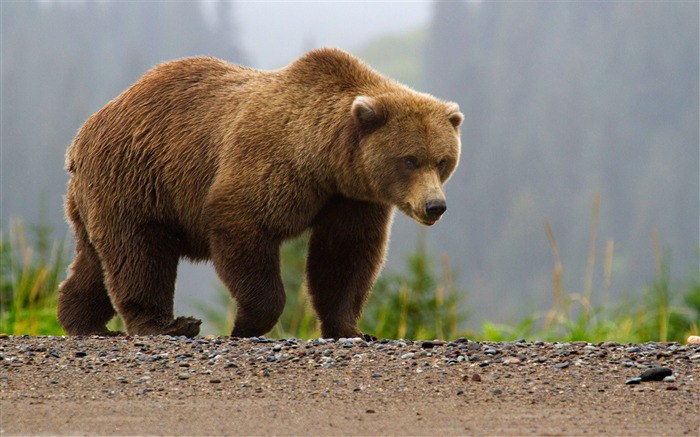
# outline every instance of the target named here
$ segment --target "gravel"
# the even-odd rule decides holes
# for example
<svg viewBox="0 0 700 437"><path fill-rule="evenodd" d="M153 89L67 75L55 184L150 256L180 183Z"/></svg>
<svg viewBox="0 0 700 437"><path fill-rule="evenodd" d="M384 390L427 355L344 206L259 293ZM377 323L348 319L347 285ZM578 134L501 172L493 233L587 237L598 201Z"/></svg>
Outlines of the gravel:
<svg viewBox="0 0 700 437"><path fill-rule="evenodd" d="M671 343L620 344L613 342L598 343L478 342L463 338L452 341L434 341L342 339L197 338L171 337L54 337L0 336L0 398L3 415L0 432L12 434L56 433L107 434L279 434L283 425L289 434L340 434L560 434L601 433L647 435L700 434L700 346ZM241 415L234 423L225 417L232 407ZM120 411L143 420L123 421ZM103 411L111 411L112 422L105 419ZM288 426L275 420L287 416ZM368 412L375 424L366 424ZM211 420L217 413L222 415L218 422ZM149 415L164 419L150 422ZM661 404L667 413L658 415Z"/></svg>

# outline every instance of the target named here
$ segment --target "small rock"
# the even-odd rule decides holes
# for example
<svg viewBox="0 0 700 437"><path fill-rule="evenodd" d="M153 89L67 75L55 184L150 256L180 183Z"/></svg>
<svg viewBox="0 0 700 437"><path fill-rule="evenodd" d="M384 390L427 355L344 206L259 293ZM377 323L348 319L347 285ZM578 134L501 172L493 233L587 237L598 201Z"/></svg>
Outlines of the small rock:
<svg viewBox="0 0 700 437"><path fill-rule="evenodd" d="M221 380L217 378L213 378L208 381L211 383L216 384L221 383Z"/></svg>
<svg viewBox="0 0 700 437"><path fill-rule="evenodd" d="M430 341L425 341L421 343L421 347L427 349L432 348L435 346L434 342Z"/></svg>
<svg viewBox="0 0 700 437"><path fill-rule="evenodd" d="M636 378L632 378L625 381L625 384L630 385L636 385L641 383L642 379L643 378L637 377Z"/></svg>
<svg viewBox="0 0 700 437"><path fill-rule="evenodd" d="M480 343L476 342L468 341L467 344L467 350L473 351L477 351L481 350L482 347Z"/></svg>
<svg viewBox="0 0 700 437"><path fill-rule="evenodd" d="M621 345L617 342L611 341L609 341L601 344L602 347L615 347Z"/></svg>
<svg viewBox="0 0 700 437"><path fill-rule="evenodd" d="M414 353L410 352L409 353L403 354L401 357L401 359L405 359L404 360L413 358L415 355Z"/></svg>
<svg viewBox="0 0 700 437"><path fill-rule="evenodd" d="M471 380L475 382L479 382L483 380L482 379L481 376L477 373L473 373L471 377Z"/></svg>
<svg viewBox="0 0 700 437"><path fill-rule="evenodd" d="M667 382L671 383L676 381L676 380L675 376L671 375L672 376L667 376L663 378L663 382Z"/></svg>
<svg viewBox="0 0 700 437"><path fill-rule="evenodd" d="M555 368L563 369L569 367L570 364L569 361L564 361L566 362L563 362L555 364Z"/></svg>
<svg viewBox="0 0 700 437"><path fill-rule="evenodd" d="M694 336L689 336L687 340L688 344L692 345L696 345L700 344L700 336L696 336L692 335Z"/></svg>
<svg viewBox="0 0 700 437"><path fill-rule="evenodd" d="M368 414L374 414L377 412L373 409L367 409L365 412Z"/></svg>
<svg viewBox="0 0 700 437"><path fill-rule="evenodd" d="M379 373L375 372L373 373L372 373L371 377L374 378L379 378L383 376Z"/></svg>
<svg viewBox="0 0 700 437"><path fill-rule="evenodd" d="M654 367L643 371L640 375L641 381L659 381L663 380L666 376L671 376L673 372L670 368L664 367Z"/></svg>
<svg viewBox="0 0 700 437"><path fill-rule="evenodd" d="M678 387L672 384L669 384L666 388L666 390L673 391L677 391L678 389Z"/></svg>
<svg viewBox="0 0 700 437"><path fill-rule="evenodd" d="M187 373L182 373L178 374L178 379L182 380L186 380L190 378L190 375Z"/></svg>

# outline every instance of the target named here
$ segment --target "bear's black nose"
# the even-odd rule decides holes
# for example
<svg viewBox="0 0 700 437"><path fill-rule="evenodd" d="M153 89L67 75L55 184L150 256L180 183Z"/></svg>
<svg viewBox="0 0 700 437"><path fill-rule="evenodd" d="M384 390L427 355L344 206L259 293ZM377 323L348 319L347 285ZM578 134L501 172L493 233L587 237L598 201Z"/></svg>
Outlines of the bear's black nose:
<svg viewBox="0 0 700 437"><path fill-rule="evenodd" d="M430 219L435 220L439 218L447 209L445 200L438 199L440 200L432 200L427 202L425 210L426 214Z"/></svg>

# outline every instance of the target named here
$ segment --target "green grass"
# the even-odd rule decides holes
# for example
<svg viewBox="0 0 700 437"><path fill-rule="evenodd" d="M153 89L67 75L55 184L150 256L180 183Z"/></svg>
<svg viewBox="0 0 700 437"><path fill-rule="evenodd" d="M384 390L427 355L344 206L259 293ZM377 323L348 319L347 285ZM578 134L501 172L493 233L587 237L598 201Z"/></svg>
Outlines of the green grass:
<svg viewBox="0 0 700 437"><path fill-rule="evenodd" d="M569 292L562 287L562 267L557 245L551 226L545 220L545 231L551 245L554 262L551 295L552 308L548 311L531 315L513 324L501 324L488 321L482 322L481 332L468 332L462 327L470 315L465 309L466 291L457 289L447 255L443 255L438 267L425 249L423 233L419 235L416 250L406 258L404 275L385 271L375 285L360 323L361 330L381 338L452 339L463 336L478 340L505 341L523 338L529 340L640 343L650 341L669 341L684 342L688 335L697 335L700 331L700 272L694 271L686 281L674 282L669 278L669 252L661 253L658 234L652 232L652 246L657 259L656 276L644 289L626 297L615 306L592 306L594 291L608 294L614 245L610 240L605 247L603 284L594 284L592 272L596 262L595 241L597 218L593 216L591 232L591 245L581 292ZM13 221L7 233L3 230L0 240L1 268L0 287L0 332L15 335L64 335L56 319L57 289L66 272L67 260L67 242L52 239L50 229L44 226L33 227L29 239L21 221ZM320 335L318 324L310 305L303 278L305 256L308 236L282 245L283 283L287 292L287 305L281 319L268 336L278 338L314 338ZM235 304L224 287L220 285L217 305L194 303L210 330L202 334L228 335L233 325ZM109 325L111 329L123 329L123 323L117 317Z"/></svg>
<svg viewBox="0 0 700 437"><path fill-rule="evenodd" d="M485 338L495 341L513 340L519 338L553 341L585 341L592 342L615 341L623 343L640 343L650 341L665 342L669 341L684 342L689 335L697 335L700 330L700 270L693 271L686 282L671 283L669 272L669 251L662 253L659 236L655 229L651 234L652 246L656 260L656 277L644 289L623 298L614 306L593 306L594 272L597 251L596 246L599 206L599 197L596 192L592 205L589 250L581 292L567 292L563 286L563 268L555 235L548 221L544 221L545 232L549 242L554 262L552 281L552 307L547 313L530 315L515 326L495 324L485 320L482 326ZM610 239L605 246L603 265L603 283L597 287L607 297L611 281L614 247L614 242Z"/></svg>
<svg viewBox="0 0 700 437"><path fill-rule="evenodd" d="M33 229L34 238L30 241L27 237L22 221L12 221L8 232L0 234L0 275L0 332L18 335L22 334L35 335L62 335L63 331L56 319L57 293L58 286L65 274L67 254L65 241L53 241L49 229L43 225Z"/></svg>

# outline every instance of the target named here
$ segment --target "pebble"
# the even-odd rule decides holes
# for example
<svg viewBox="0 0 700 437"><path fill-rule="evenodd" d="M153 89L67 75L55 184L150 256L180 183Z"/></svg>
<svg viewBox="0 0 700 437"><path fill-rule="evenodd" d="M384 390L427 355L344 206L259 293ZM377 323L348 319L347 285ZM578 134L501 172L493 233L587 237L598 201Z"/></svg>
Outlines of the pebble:
<svg viewBox="0 0 700 437"><path fill-rule="evenodd" d="M410 353L406 353L401 356L401 359L405 359L404 360L413 358L416 355L412 352L408 352Z"/></svg>
<svg viewBox="0 0 700 437"><path fill-rule="evenodd" d="M664 367L654 367L643 371L640 375L641 381L659 381L663 380L666 376L671 376L673 372L670 368Z"/></svg>
<svg viewBox="0 0 700 437"><path fill-rule="evenodd" d="M190 378L190 374L186 373L179 373L178 375L178 379L182 380L186 380Z"/></svg>
<svg viewBox="0 0 700 437"><path fill-rule="evenodd" d="M667 376L663 378L663 382L667 382L671 383L676 381L676 380L675 376L671 375L672 376Z"/></svg>
<svg viewBox="0 0 700 437"><path fill-rule="evenodd" d="M641 383L642 382L642 378L638 377L634 377L636 378L632 378L625 381L625 384L630 385L636 385Z"/></svg>
<svg viewBox="0 0 700 437"><path fill-rule="evenodd" d="M691 345L700 345L700 336L696 336L692 335L693 336L689 336L687 340L687 343Z"/></svg>

